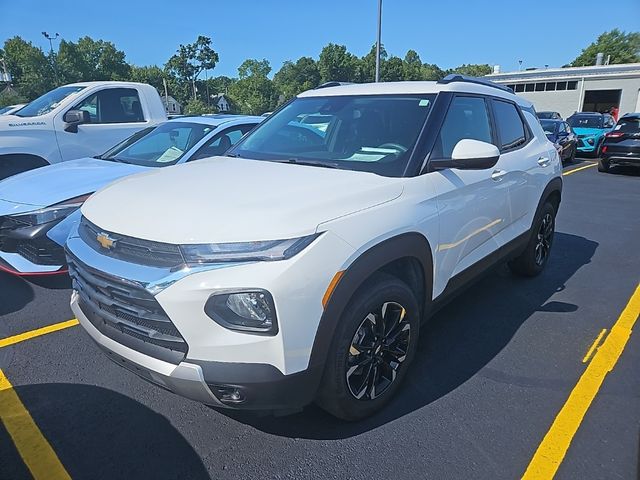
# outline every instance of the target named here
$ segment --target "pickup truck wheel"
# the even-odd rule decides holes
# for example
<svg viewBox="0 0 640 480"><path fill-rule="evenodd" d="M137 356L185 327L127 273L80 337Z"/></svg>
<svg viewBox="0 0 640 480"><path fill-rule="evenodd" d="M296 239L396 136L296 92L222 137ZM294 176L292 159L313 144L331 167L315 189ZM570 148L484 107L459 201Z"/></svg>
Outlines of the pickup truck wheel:
<svg viewBox="0 0 640 480"><path fill-rule="evenodd" d="M16 174L44 166L49 164L43 159L37 156L32 155L14 154L0 156L0 180Z"/></svg>
<svg viewBox="0 0 640 480"><path fill-rule="evenodd" d="M349 421L359 420L371 415L382 408L393 396L399 387L415 354L419 331L419 308L413 292L405 283L388 274L376 274L360 288L352 298L340 319L328 356L317 402L325 410L338 418Z"/></svg>
<svg viewBox="0 0 640 480"><path fill-rule="evenodd" d="M548 260L551 250L555 228L555 217L556 213L552 204L548 202L543 205L534 222L531 233L530 239L524 251L520 256L509 262L509 266L512 271L518 275L530 277L536 276L542 272Z"/></svg>

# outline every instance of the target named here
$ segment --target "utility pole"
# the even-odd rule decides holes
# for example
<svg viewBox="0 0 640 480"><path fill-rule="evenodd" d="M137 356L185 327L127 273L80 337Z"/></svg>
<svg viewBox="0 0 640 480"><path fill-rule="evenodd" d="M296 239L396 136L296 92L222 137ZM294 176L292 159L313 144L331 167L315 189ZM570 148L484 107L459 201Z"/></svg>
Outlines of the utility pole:
<svg viewBox="0 0 640 480"><path fill-rule="evenodd" d="M378 20L377 31L376 54L375 82L380 82L380 73L381 37L382 10L382 0L378 0Z"/></svg>

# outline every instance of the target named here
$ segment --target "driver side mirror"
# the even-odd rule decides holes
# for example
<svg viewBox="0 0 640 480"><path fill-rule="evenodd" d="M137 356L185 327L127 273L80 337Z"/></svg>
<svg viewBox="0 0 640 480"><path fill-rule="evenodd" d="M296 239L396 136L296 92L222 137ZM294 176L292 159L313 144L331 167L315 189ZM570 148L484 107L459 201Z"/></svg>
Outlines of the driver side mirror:
<svg viewBox="0 0 640 480"><path fill-rule="evenodd" d="M62 120L67 124L64 129L66 131L72 133L78 133L78 125L86 123L90 123L90 116L88 111L84 110L73 110L73 109L66 112Z"/></svg>
<svg viewBox="0 0 640 480"><path fill-rule="evenodd" d="M451 168L473 170L487 169L495 166L500 156L499 150L495 145L482 141L471 139L462 139L455 145L450 159L437 159L431 161L431 165L436 169Z"/></svg>

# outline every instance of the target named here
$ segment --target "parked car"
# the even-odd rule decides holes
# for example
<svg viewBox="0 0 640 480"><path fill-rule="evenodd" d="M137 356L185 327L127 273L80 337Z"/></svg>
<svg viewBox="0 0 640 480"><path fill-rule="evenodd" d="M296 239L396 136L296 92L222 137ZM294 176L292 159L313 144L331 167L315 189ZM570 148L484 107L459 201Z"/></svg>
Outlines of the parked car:
<svg viewBox="0 0 640 480"><path fill-rule="evenodd" d="M100 81L71 84L59 87L43 95L11 115L0 116L0 179L26 170L73 159L98 155L136 132L167 119L163 103L156 89L146 84L127 82Z"/></svg>
<svg viewBox="0 0 640 480"><path fill-rule="evenodd" d="M612 165L628 165L640 167L640 112L624 114L619 120L612 131L606 134L601 150L601 156L598 166L598 170L602 172L608 172Z"/></svg>
<svg viewBox="0 0 640 480"><path fill-rule="evenodd" d="M222 154L264 118L261 117L219 115L215 116L184 117L142 130L101 156L79 159L33 170L16 175L0 182L0 269L21 276L67 273L63 246L71 228L79 219L78 209L90 194L116 180L132 174Z"/></svg>
<svg viewBox="0 0 640 480"><path fill-rule="evenodd" d="M583 112L581 113L575 113L568 118L567 122L578 137L577 148L578 152L595 156L599 156L602 143L605 134L613 129L615 123L611 115L592 112Z"/></svg>
<svg viewBox="0 0 640 480"><path fill-rule="evenodd" d="M575 158L577 147L577 137L569 125L565 121L559 120L553 120L541 119L540 122L546 136L554 145L563 163L566 161L573 162Z"/></svg>
<svg viewBox="0 0 640 480"><path fill-rule="evenodd" d="M14 105L10 105L0 108L0 115L10 115L14 113L26 105L27 104L16 104Z"/></svg>
<svg viewBox="0 0 640 480"><path fill-rule="evenodd" d="M540 111L542 112L537 112L537 115L540 120L546 119L553 120L563 120L561 115L557 112L549 111Z"/></svg>
<svg viewBox="0 0 640 480"><path fill-rule="evenodd" d="M530 102L491 82L455 75L436 82L391 82L328 87L305 92L269 117L222 157L127 178L95 194L81 207L82 219L67 239L66 248L74 291L70 305L83 327L116 363L171 391L216 407L291 411L314 401L340 419L357 420L378 411L396 392L416 352L421 323L459 287L499 261L508 260L513 272L527 276L538 275L548 262L562 185L560 156L544 134ZM297 117L312 114L332 117L325 132L294 121Z"/></svg>

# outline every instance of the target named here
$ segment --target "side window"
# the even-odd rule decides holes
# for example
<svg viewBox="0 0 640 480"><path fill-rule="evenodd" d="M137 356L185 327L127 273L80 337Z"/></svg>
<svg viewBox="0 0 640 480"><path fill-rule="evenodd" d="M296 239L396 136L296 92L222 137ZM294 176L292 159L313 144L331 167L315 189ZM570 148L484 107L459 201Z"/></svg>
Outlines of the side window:
<svg viewBox="0 0 640 480"><path fill-rule="evenodd" d="M474 97L456 96L452 101L433 149L432 158L450 158L454 148L459 141L463 139L471 139L483 141L489 143L493 143L487 106L484 98Z"/></svg>
<svg viewBox="0 0 640 480"><path fill-rule="evenodd" d="M256 125L253 124L245 124L231 127L216 134L206 143L189 159L186 161L191 161L213 156L221 155L234 145L249 131Z"/></svg>
<svg viewBox="0 0 640 480"><path fill-rule="evenodd" d="M105 89L97 92L73 107L75 109L84 110L89 112L91 123L99 124L143 122L145 121L137 89L121 88L114 88L112 89Z"/></svg>
<svg viewBox="0 0 640 480"><path fill-rule="evenodd" d="M526 141L526 131L520 115L515 105L509 102L494 99L493 104L501 151L513 149L523 145Z"/></svg>

